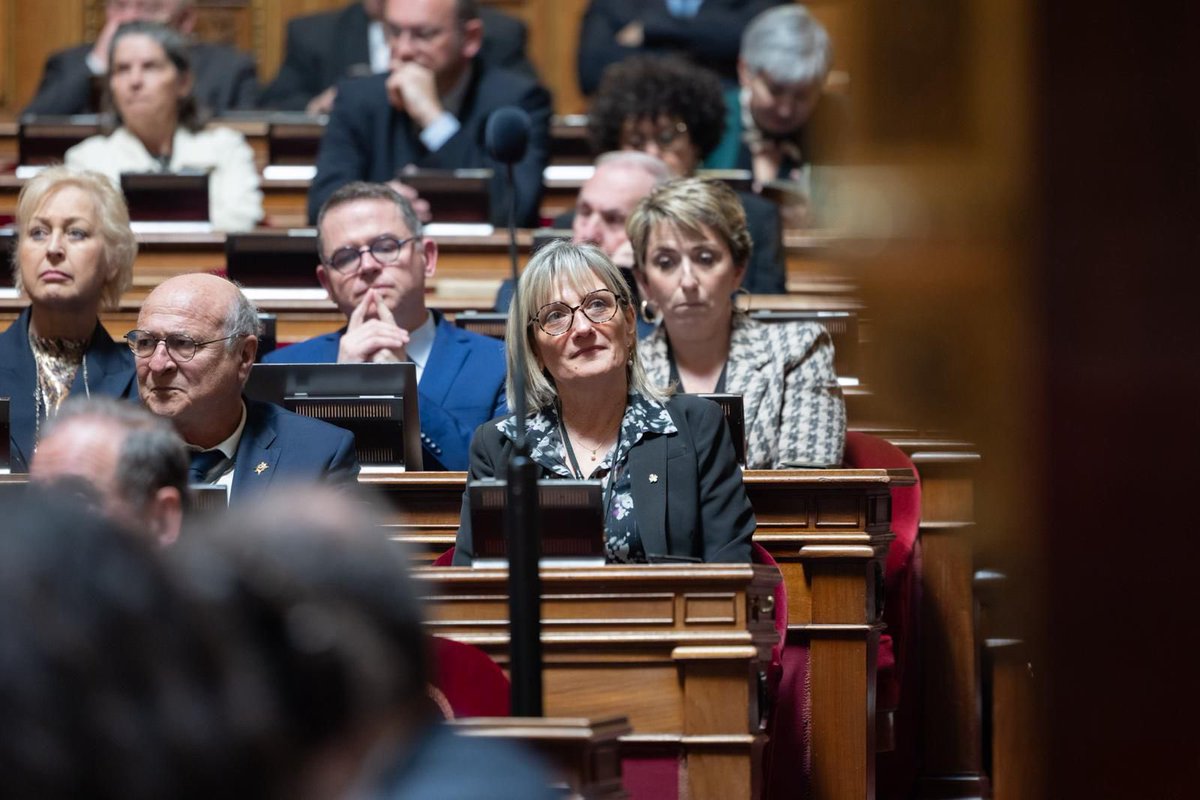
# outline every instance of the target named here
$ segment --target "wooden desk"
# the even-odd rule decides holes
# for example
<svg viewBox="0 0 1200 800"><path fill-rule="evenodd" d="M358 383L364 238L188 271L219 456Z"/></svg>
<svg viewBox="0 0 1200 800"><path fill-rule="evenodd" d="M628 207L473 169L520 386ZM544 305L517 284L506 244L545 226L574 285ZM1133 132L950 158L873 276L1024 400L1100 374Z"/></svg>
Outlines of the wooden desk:
<svg viewBox="0 0 1200 800"><path fill-rule="evenodd" d="M874 713L875 657L880 629L878 591L883 559L891 540L889 486L913 481L905 471L832 469L828 470L746 471L744 481L758 520L756 538L778 562L788 591L789 639L809 645L812 707L813 786L816 798L872 798L874 785ZM363 475L359 482L380 490L393 512L387 523L390 536L411 546L413 559L426 563L453 543L458 524L465 473L412 473L389 475Z"/></svg>
<svg viewBox="0 0 1200 800"><path fill-rule="evenodd" d="M592 800L622 800L628 796L623 789L620 756L620 737L631 734L632 730L624 716L609 716L599 719L548 717L533 718L515 717L477 717L453 720L449 723L460 735L500 738L520 743L538 752L557 773L563 784L577 797Z"/></svg>
<svg viewBox="0 0 1200 800"><path fill-rule="evenodd" d="M780 578L772 567L744 565L640 565L581 568L545 568L541 569L545 707L547 715L595 717L625 714L634 731L620 738L625 756L674 750L682 757L681 792L694 799L728 800L757 798L760 787L760 754L765 741L763 709L758 706L759 686L775 640L773 588ZM414 575L423 592L430 626L435 633L478 645L504 666L508 657L507 573L503 568L419 568Z"/></svg>

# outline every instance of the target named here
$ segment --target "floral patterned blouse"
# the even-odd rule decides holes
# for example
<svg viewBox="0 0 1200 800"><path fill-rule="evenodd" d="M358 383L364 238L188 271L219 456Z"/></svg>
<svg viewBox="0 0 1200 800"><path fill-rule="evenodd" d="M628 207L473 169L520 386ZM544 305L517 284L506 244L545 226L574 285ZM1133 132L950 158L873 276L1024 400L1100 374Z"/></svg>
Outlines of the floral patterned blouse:
<svg viewBox="0 0 1200 800"><path fill-rule="evenodd" d="M629 392L627 402L616 445L586 478L606 481L605 548L607 561L611 563L637 563L646 561L646 555L638 529L627 465L630 450L647 435L667 435L678 431L665 406L636 392ZM531 449L531 458L549 474L568 479L576 479L562 439L557 407L547 407L529 416L526 423ZM516 438L514 419L509 415L496 423L499 431L512 441Z"/></svg>

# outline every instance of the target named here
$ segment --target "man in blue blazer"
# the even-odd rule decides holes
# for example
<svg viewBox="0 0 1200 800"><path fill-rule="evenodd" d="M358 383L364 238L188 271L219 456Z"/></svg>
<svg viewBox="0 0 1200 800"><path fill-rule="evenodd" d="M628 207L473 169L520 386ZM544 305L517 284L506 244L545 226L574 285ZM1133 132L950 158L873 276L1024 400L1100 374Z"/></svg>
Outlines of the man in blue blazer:
<svg viewBox="0 0 1200 800"><path fill-rule="evenodd" d="M135 356L139 395L152 413L169 418L192 452L190 482L226 485L232 504L257 497L271 485L295 482L352 483L359 472L352 435L343 429L287 411L281 407L244 398L241 394L257 352L257 311L232 282L213 275L197 273L172 277L158 286L142 303L137 328L126 336Z"/></svg>
<svg viewBox="0 0 1200 800"><path fill-rule="evenodd" d="M328 196L343 184L358 180L389 182L415 204L424 218L429 211L412 186L404 183L401 171L408 167L427 169L491 168L495 172L490 189L492 223L505 224L508 193L503 167L486 153L484 137L487 118L498 108L517 105L529 114L532 124L525 156L513 166L517 225L536 226L542 190L542 173L549 159L550 94L532 78L487 62L480 55L484 29L475 0L385 0L383 21L392 55L391 72L341 82L319 149L315 176L308 196L308 215L312 223Z"/></svg>
<svg viewBox="0 0 1200 800"><path fill-rule="evenodd" d="M497 340L464 331L425 306L425 281L435 273L438 252L436 242L422 235L421 224L411 204L388 185L356 182L342 187L322 207L318 221L318 280L349 321L341 330L273 351L263 359L269 363L353 363L387 361L413 361L418 374L420 422L426 469L466 470L471 436L478 425L506 413L504 345Z"/></svg>

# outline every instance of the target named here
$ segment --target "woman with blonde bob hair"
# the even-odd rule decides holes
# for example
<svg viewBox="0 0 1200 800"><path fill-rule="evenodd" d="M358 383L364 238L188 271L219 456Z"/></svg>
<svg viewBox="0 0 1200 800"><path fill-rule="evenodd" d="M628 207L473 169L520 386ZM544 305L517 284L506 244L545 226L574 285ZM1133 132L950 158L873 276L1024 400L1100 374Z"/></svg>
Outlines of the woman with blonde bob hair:
<svg viewBox="0 0 1200 800"><path fill-rule="evenodd" d="M658 326L641 344L649 379L686 392L742 394L746 426L746 467L772 469L793 466L830 466L841 462L846 425L845 407L833 365L833 342L823 326L810 322L760 324L735 307L734 299L753 248L738 195L721 181L694 179L677 180L654 189L634 210L626 224L635 260L634 274L643 300L642 316Z"/></svg>
<svg viewBox="0 0 1200 800"><path fill-rule="evenodd" d="M17 473L27 471L42 425L69 395L132 397L136 395L134 358L125 344L114 342L98 320L101 308L115 308L123 292L131 285L133 264L137 248L124 198L104 175L56 166L44 171L26 183L18 199L15 223L17 238L12 265L14 283L31 303L0 337L0 397L10 397L11 470Z"/></svg>
<svg viewBox="0 0 1200 800"><path fill-rule="evenodd" d="M617 269L597 247L559 241L546 246L533 255L516 289L522 316L510 314L507 327L508 395L512 400L518 347L525 352L528 395L526 413L531 456L544 478L589 479L604 481L605 549L608 561L624 563L666 559L748 563L755 522L722 412L716 404L698 397L666 397L648 381L638 357L634 312L629 287ZM469 480L503 477L514 446L515 416L487 422L476 430L471 446ZM468 564L473 556L469 500L465 494L454 563Z"/></svg>

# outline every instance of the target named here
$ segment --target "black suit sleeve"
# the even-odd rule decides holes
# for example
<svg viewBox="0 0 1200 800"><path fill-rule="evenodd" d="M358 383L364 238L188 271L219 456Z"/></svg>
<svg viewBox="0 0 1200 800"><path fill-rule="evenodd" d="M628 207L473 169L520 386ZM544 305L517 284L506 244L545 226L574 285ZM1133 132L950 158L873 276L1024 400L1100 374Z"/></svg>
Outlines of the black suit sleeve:
<svg viewBox="0 0 1200 800"><path fill-rule="evenodd" d="M480 7L479 14L484 26L483 42L480 53L482 60L494 66L502 67L522 74L531 79L537 79L536 72L526 54L527 30L524 22L501 12L485 7Z"/></svg>
<svg viewBox="0 0 1200 800"><path fill-rule="evenodd" d="M318 73L317 61L310 56L311 51L306 41L305 20L289 20L286 31L286 47L284 60L275 78L264 90L259 103L264 108L288 110L304 110L311 99L328 87L320 85L321 77Z"/></svg>
<svg viewBox="0 0 1200 800"><path fill-rule="evenodd" d="M696 452L704 562L750 563L750 543L757 524L746 494L740 468L737 463L731 437L720 406L706 400L691 417L692 441Z"/></svg>
<svg viewBox="0 0 1200 800"><path fill-rule="evenodd" d="M231 90L227 105L219 111L234 109L252 109L257 106L259 95L259 88L257 74L257 66L252 57L247 54L238 52L231 82Z"/></svg>
<svg viewBox="0 0 1200 800"><path fill-rule="evenodd" d="M319 145L315 174L308 196L308 215L310 224L315 224L320 209L325 200L338 188L352 181L369 179L369 161L373 148L369 139L368 124L357 111L363 105L355 99L355 87L348 91L346 82L341 83ZM381 102L386 102L386 97L381 97Z"/></svg>
<svg viewBox="0 0 1200 800"><path fill-rule="evenodd" d="M72 48L52 54L45 63L42 78L34 98L24 110L25 114L63 115L85 113L94 110L90 108L91 91L93 76L85 61L89 47Z"/></svg>

